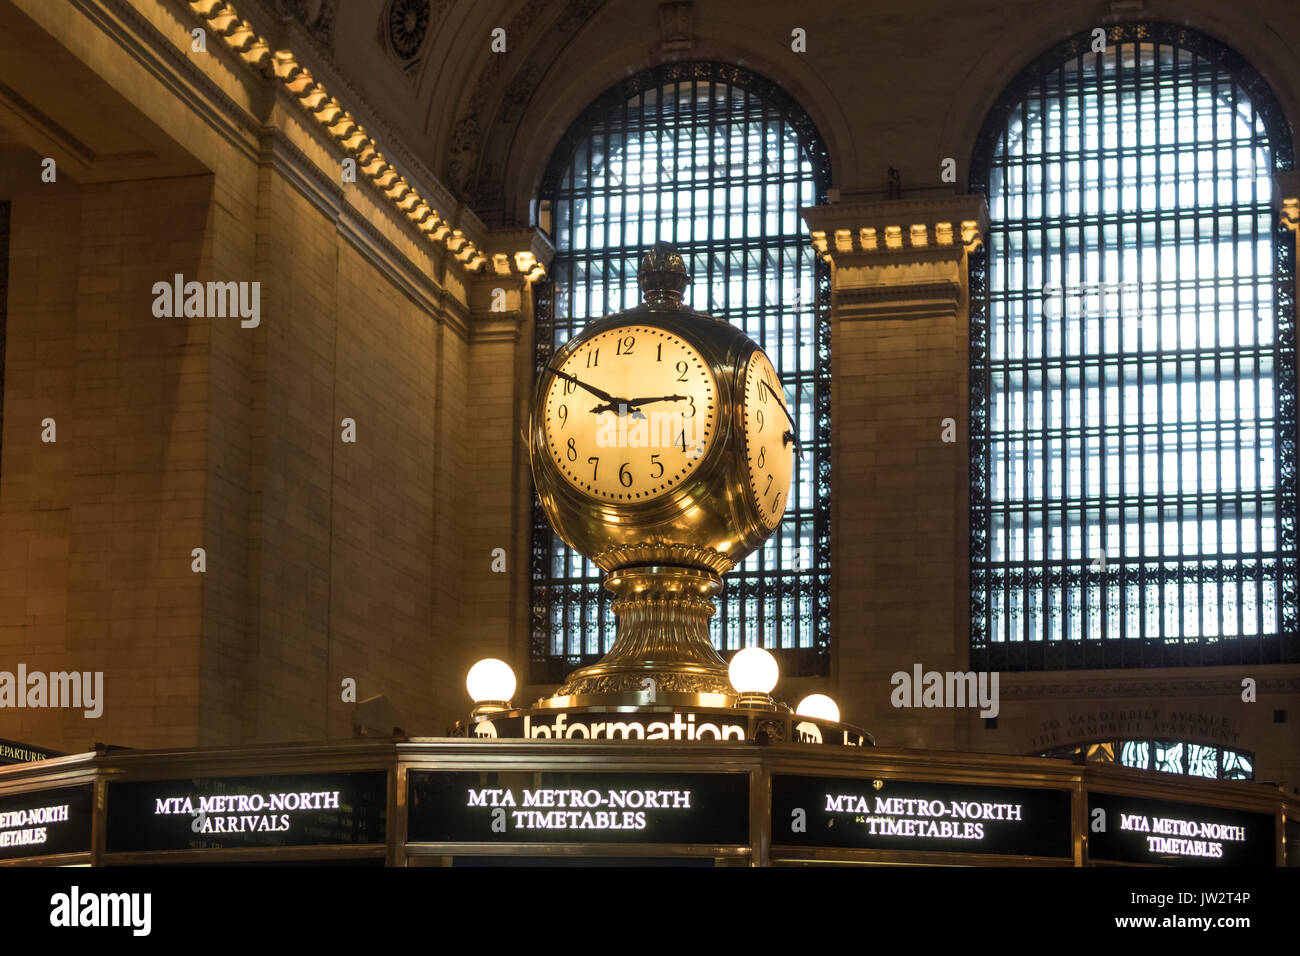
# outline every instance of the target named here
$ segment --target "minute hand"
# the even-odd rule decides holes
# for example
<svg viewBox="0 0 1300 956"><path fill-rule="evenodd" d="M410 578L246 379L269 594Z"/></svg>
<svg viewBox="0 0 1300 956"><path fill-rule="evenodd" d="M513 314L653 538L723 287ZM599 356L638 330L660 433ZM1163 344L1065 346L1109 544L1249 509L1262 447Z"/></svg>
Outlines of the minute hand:
<svg viewBox="0 0 1300 956"><path fill-rule="evenodd" d="M617 403L621 400L602 390L586 383L572 375L558 369L547 367L559 378L569 381L595 395L608 403Z"/></svg>
<svg viewBox="0 0 1300 956"><path fill-rule="evenodd" d="M776 399L778 404L788 421L790 428L787 434L799 452L802 459L802 450L799 445L797 433L797 427L789 412L785 406L784 397L778 395L767 382L765 379L760 379L760 385L765 388Z"/></svg>

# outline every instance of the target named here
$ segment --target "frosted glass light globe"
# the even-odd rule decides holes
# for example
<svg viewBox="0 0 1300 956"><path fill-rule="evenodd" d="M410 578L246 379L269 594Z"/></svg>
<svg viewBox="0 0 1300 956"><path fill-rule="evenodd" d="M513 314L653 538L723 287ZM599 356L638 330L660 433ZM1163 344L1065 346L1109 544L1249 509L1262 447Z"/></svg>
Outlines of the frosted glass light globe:
<svg viewBox="0 0 1300 956"><path fill-rule="evenodd" d="M779 667L777 661L767 650L757 647L750 647L738 651L731 660L728 671L729 680L738 693L770 694L779 679Z"/></svg>
<svg viewBox="0 0 1300 956"><path fill-rule="evenodd" d="M833 722L840 722L840 712L838 706L832 698L823 694L812 694L802 700L797 706L795 711L797 715L827 720Z"/></svg>
<svg viewBox="0 0 1300 956"><path fill-rule="evenodd" d="M510 701L516 688L516 678L510 666L503 661L493 658L479 660L467 673L466 686L470 697L476 703L488 701L493 702L503 702Z"/></svg>

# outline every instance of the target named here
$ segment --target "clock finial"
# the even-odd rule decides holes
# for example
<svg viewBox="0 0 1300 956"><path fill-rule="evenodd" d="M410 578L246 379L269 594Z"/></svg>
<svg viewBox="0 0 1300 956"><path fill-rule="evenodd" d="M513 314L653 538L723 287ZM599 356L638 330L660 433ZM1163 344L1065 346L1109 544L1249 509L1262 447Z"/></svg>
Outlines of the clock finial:
<svg viewBox="0 0 1300 956"><path fill-rule="evenodd" d="M638 279L645 302L651 305L677 306L681 304L689 278L683 258L670 243L658 242L642 258L638 271Z"/></svg>

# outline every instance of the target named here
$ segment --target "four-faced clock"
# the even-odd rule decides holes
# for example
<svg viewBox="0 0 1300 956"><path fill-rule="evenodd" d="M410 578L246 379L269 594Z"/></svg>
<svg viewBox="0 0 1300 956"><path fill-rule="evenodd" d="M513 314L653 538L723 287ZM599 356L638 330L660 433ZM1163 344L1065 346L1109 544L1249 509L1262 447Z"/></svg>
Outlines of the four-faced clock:
<svg viewBox="0 0 1300 956"><path fill-rule="evenodd" d="M796 439L794 425L786 405L784 391L774 368L763 351L757 348L751 355L745 371L744 399L745 448L748 480L751 501L767 528L776 529L786 508L793 469L794 446Z"/></svg>
<svg viewBox="0 0 1300 956"><path fill-rule="evenodd" d="M552 378L543 401L546 451L562 476L577 491L606 502L645 502L666 494L686 480L704 458L718 429L717 386L708 364L693 345L668 330L651 326L625 325L596 334L582 343L558 366L551 366Z"/></svg>

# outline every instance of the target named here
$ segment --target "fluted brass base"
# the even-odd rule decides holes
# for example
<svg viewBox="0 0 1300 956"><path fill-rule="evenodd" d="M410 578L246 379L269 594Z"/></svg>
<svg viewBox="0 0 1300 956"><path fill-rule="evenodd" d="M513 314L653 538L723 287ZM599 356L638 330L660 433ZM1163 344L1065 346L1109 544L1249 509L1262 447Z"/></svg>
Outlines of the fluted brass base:
<svg viewBox="0 0 1300 956"><path fill-rule="evenodd" d="M550 701L577 702L644 703L651 699L664 702L689 699L702 702L724 696L729 706L734 693L729 683L726 663L717 653L709 640L708 621L716 611L712 598L722 587L719 575L712 571L696 568L669 566L645 566L611 572L604 585L617 596L612 607L617 619L617 638L611 650L597 663L573 672Z"/></svg>

